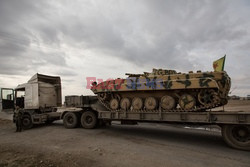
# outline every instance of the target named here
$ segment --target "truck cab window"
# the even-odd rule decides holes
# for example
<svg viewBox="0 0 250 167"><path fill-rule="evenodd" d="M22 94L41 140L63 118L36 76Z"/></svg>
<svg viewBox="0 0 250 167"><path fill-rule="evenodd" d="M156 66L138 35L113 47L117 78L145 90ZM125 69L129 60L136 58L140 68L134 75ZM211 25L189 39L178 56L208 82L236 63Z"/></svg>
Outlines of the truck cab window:
<svg viewBox="0 0 250 167"><path fill-rule="evenodd" d="M13 98L13 90L11 89L2 89L2 93L1 96L2 94L2 99L5 100L13 100L14 96Z"/></svg>
<svg viewBox="0 0 250 167"><path fill-rule="evenodd" d="M21 107L19 108L24 108L24 104L25 90L16 90L16 106Z"/></svg>

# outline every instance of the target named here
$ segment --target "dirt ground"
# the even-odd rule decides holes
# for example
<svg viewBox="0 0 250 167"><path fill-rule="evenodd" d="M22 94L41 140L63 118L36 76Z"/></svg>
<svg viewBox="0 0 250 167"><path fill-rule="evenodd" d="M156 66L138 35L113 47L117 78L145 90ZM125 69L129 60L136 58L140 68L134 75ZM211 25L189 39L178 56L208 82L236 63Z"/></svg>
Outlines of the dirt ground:
<svg viewBox="0 0 250 167"><path fill-rule="evenodd" d="M250 100L229 100L228 104L224 106L224 109L226 111L250 111ZM219 107L214 110L222 110L223 108L223 107Z"/></svg>
<svg viewBox="0 0 250 167"><path fill-rule="evenodd" d="M133 167L138 166L153 167L164 166L177 167L192 166L196 167L207 166L219 166L236 167L250 166L250 152L232 149L225 144L218 130L206 130L202 129L182 128L186 126L144 123L139 125L120 125L116 122L107 127L91 130L79 128L73 129L64 129L62 121L58 121L48 126L39 126L29 130L24 131L16 134L14 125L5 114L0 114L0 167L54 167L59 166L66 167L70 166L103 167ZM234 101L229 103L228 108L233 110L238 107L246 110L250 108L250 102Z"/></svg>

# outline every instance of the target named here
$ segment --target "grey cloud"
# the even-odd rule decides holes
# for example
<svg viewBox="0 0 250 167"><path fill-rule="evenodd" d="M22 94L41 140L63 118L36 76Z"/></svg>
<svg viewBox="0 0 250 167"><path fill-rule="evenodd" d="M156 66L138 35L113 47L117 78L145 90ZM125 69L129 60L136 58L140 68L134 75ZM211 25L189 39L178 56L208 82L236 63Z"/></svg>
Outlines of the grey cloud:
<svg viewBox="0 0 250 167"><path fill-rule="evenodd" d="M42 22L45 20L43 8L48 7L46 3L41 2L37 3L33 1L4 1L4 0L0 2L0 20L1 24L0 31L0 74L23 74L29 70L38 71L40 67L52 64L56 66L67 66L65 59L65 54L57 50L58 46L52 46L60 41L56 39L57 32L55 27L51 28L49 23L45 22L45 25L40 24ZM41 25L39 27L38 23ZM46 52L43 50L47 50Z"/></svg>
<svg viewBox="0 0 250 167"><path fill-rule="evenodd" d="M230 1L224 0L220 1L214 0L209 1L183 0L176 1L172 0L156 0L120 1L116 0L100 1L30 1L26 0L22 1L14 1L2 0L0 3L0 74L8 74L23 73L29 70L38 70L48 66L48 70L55 66L63 69L55 71L58 74L68 76L75 76L80 72L75 72L74 65L67 62L67 58L73 57L77 55L70 55L62 49L62 44L82 51L78 56L83 55L85 50L92 51L94 57L105 56L119 58L121 62L126 61L138 67L142 67L146 66L171 68L183 71L196 70L197 66L206 69L211 66L213 59L218 58L226 53L229 56L228 71L232 76L236 78L238 69L247 76L250 68L248 63L250 59L248 55L250 51L248 45L250 42L249 27L250 29L249 10L250 6L248 1ZM112 62L108 62L112 67ZM238 65L233 63L238 61ZM197 54L200 58L196 58Z"/></svg>
<svg viewBox="0 0 250 167"><path fill-rule="evenodd" d="M0 35L0 51L1 57L7 57L5 56L11 57L17 55L17 53L21 53L26 51L27 47L28 44L20 43L19 42L19 41L15 43L16 42L14 42L10 39L6 39Z"/></svg>
<svg viewBox="0 0 250 167"><path fill-rule="evenodd" d="M56 75L62 76L60 75L67 76L76 76L77 74L77 72L76 71L72 71L67 69L63 69L59 70L57 73L56 71ZM70 79L66 80L66 79L64 80L68 82L71 81Z"/></svg>

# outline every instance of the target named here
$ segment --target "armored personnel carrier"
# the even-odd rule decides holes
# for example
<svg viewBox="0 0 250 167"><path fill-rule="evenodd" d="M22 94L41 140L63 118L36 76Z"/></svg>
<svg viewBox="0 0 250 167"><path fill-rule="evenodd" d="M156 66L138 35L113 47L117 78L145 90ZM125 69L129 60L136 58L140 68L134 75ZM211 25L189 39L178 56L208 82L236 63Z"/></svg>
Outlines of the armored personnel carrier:
<svg viewBox="0 0 250 167"><path fill-rule="evenodd" d="M227 99L231 84L231 80L225 71L217 72L201 72L201 71L185 73L178 73L174 70L153 69L152 73L145 72L142 74L125 74L129 76L125 79L120 79L110 80L99 83L93 82L91 90L95 93L102 104L111 111L125 111L148 112L152 111L155 112L160 111L165 112L174 111L205 111L205 110L221 106L227 104Z"/></svg>

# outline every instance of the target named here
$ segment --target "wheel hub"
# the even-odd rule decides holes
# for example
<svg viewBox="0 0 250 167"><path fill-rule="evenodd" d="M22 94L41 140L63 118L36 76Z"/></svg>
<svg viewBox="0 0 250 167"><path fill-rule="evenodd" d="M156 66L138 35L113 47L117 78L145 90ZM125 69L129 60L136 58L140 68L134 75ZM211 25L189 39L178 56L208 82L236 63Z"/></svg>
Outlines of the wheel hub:
<svg viewBox="0 0 250 167"><path fill-rule="evenodd" d="M160 104L163 109L170 110L176 107L176 103L174 98L172 96L166 95L161 98L161 103Z"/></svg>
<svg viewBox="0 0 250 167"><path fill-rule="evenodd" d="M131 102L129 98L125 97L126 98L122 98L120 102L120 107L124 110L126 110L130 108L131 104Z"/></svg>
<svg viewBox="0 0 250 167"><path fill-rule="evenodd" d="M154 110L157 106L157 100L153 97L147 97L145 100L144 105L147 110Z"/></svg>
<svg viewBox="0 0 250 167"><path fill-rule="evenodd" d="M192 95L188 94L185 94L181 96L179 100L179 104L182 109L187 109L185 110L193 109L195 107L196 103L195 99Z"/></svg>
<svg viewBox="0 0 250 167"><path fill-rule="evenodd" d="M73 123L73 118L72 117L68 117L67 122L71 124Z"/></svg>
<svg viewBox="0 0 250 167"><path fill-rule="evenodd" d="M142 109L143 105L143 102L141 98L139 97L135 97L134 99L133 97L132 103L133 109L138 110Z"/></svg>
<svg viewBox="0 0 250 167"><path fill-rule="evenodd" d="M118 99L113 99L115 98L111 99L110 104L110 108L113 110L117 110L119 107L119 103Z"/></svg>
<svg viewBox="0 0 250 167"><path fill-rule="evenodd" d="M248 134L243 130L239 130L238 135L242 137L244 137Z"/></svg>
<svg viewBox="0 0 250 167"><path fill-rule="evenodd" d="M24 119L23 120L23 125L26 126L30 124L30 120L26 118Z"/></svg>
<svg viewBox="0 0 250 167"><path fill-rule="evenodd" d="M89 125L93 120L92 117L88 116L87 118L86 116L86 121Z"/></svg>
<svg viewBox="0 0 250 167"><path fill-rule="evenodd" d="M211 103L212 102L212 98L211 94L206 94L205 93L204 98L205 103Z"/></svg>
<svg viewBox="0 0 250 167"><path fill-rule="evenodd" d="M246 142L250 140L250 134L249 130L245 127L236 127L232 129L233 134L232 132L234 138L239 141L242 142Z"/></svg>

